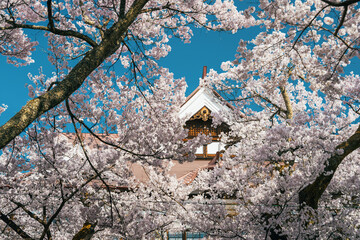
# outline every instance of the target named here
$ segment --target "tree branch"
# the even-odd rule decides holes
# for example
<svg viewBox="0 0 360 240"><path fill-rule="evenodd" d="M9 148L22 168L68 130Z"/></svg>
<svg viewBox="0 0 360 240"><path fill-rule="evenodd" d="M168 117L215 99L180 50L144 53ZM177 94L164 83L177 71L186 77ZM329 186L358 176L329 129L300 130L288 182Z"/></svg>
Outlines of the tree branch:
<svg viewBox="0 0 360 240"><path fill-rule="evenodd" d="M10 200L19 207L32 218L41 224L41 225L46 226L46 218L42 219L39 217L34 213L27 209L24 204L21 203L13 200ZM51 240L51 234L50 229L47 229L47 232L48 240Z"/></svg>
<svg viewBox="0 0 360 240"><path fill-rule="evenodd" d="M355 3L359 2L360 0L348 0L341 2L335 2L327 0L320 0L332 6L337 7L344 6L348 6Z"/></svg>
<svg viewBox="0 0 360 240"><path fill-rule="evenodd" d="M78 139L82 149L87 161L96 174L105 186L109 194L110 209L111 217L111 222L113 225L113 202L111 193L110 188L97 169L92 163L85 148L84 144L76 126L74 118L74 116L71 112L70 105L69 107L68 99L65 100L67 110L69 113L70 114L73 126L74 127L77 138Z"/></svg>
<svg viewBox="0 0 360 240"><path fill-rule="evenodd" d="M306 26L301 32L294 42L292 46L293 49L297 43L302 35L305 31L306 29L310 27L312 23L323 10L328 7L328 6L329 5L325 6L316 13L315 15Z"/></svg>
<svg viewBox="0 0 360 240"><path fill-rule="evenodd" d="M288 94L285 88L286 87L280 86L280 90L285 103L286 109L286 118L288 119L292 119L293 115L293 112L290 99Z"/></svg>
<svg viewBox="0 0 360 240"><path fill-rule="evenodd" d="M125 14L126 0L121 0L120 3L119 17L122 18L123 18Z"/></svg>
<svg viewBox="0 0 360 240"><path fill-rule="evenodd" d="M40 96L30 101L4 125L0 127L0 149L4 148L7 144L29 126L33 121L44 113L61 103L79 88L85 80L97 67L101 65L104 60L115 52L119 47L123 39L128 28L135 20L140 13L142 9L149 0L139 0L134 2L134 3L126 14L125 18L120 20L116 23L106 32L105 37L100 44L96 46L86 54L84 58L75 66L65 78L64 80L57 84L54 88Z"/></svg>
<svg viewBox="0 0 360 240"><path fill-rule="evenodd" d="M54 31L55 30L52 14L52 0L47 0L47 5L48 19L49 23L48 25L50 29L50 31Z"/></svg>
<svg viewBox="0 0 360 240"><path fill-rule="evenodd" d="M24 239L28 240L32 240L34 238L32 238L25 232L16 224L10 219L0 211L0 218L4 223L15 231L18 235Z"/></svg>
<svg viewBox="0 0 360 240"><path fill-rule="evenodd" d="M72 239L73 240L90 240L93 235L95 232L94 230L97 224L95 221L95 223L91 223L87 220L86 220L81 229Z"/></svg>
<svg viewBox="0 0 360 240"><path fill-rule="evenodd" d="M338 167L345 157L360 147L360 124L355 133L346 141L337 146L336 149L343 150L343 154L336 154L329 158L327 162L324 170L316 179L313 183L307 186L299 192L299 204L305 204L313 208L313 209L317 209L319 200L326 189L328 185L332 179Z"/></svg>
<svg viewBox="0 0 360 240"><path fill-rule="evenodd" d="M26 213L32 218L41 224L44 225L47 223L45 222L39 217L35 214L26 208L25 205L19 202L12 200L10 201L12 202L22 209Z"/></svg>
<svg viewBox="0 0 360 240"><path fill-rule="evenodd" d="M0 30L8 30L21 28L26 29L39 30L51 32L57 35L74 37L82 40L86 42L93 47L97 47L97 43L88 36L72 30L62 30L49 25L49 26L30 25L28 24L21 24L10 21L7 22L12 26L5 27L1 27Z"/></svg>
<svg viewBox="0 0 360 240"><path fill-rule="evenodd" d="M98 174L102 174L104 170L102 171L100 171L96 174L91 177L85 182L77 188L74 191L64 198L62 196L62 201L57 209L53 215L52 215L44 226L44 229L42 234L40 238L39 238L40 240L44 239L45 235L46 233L47 235L50 226L55 219L60 213L67 202L71 199L84 187L99 176Z"/></svg>
<svg viewBox="0 0 360 240"><path fill-rule="evenodd" d="M264 96L261 95L255 92L253 92L254 96L257 97L258 97L263 100L272 105L280 111L280 112L287 113L287 111L283 109L283 108L276 104L271 101L268 97Z"/></svg>
<svg viewBox="0 0 360 240"><path fill-rule="evenodd" d="M66 106L68 113L69 114L71 118L73 118L83 126L85 127L85 128L90 134L101 142L105 144L113 147L116 149L118 149L128 153L139 157L141 158L143 157L154 156L159 152L155 152L154 154L143 154L134 152L124 148L120 146L105 140L100 137L99 136L99 135L93 132L90 127L89 127L80 119L76 116L75 116L73 112L72 112L67 100L66 101Z"/></svg>
<svg viewBox="0 0 360 240"><path fill-rule="evenodd" d="M343 24L347 13L348 7L349 6L344 6L344 8L341 19L334 33L335 36L337 36L338 32Z"/></svg>

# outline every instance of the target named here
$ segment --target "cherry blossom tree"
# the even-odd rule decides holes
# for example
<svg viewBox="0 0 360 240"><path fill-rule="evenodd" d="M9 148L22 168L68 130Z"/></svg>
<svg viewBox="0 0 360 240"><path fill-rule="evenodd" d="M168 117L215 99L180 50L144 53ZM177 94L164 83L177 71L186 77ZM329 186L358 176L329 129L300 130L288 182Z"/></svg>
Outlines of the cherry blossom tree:
<svg viewBox="0 0 360 240"><path fill-rule="evenodd" d="M59 1L7 0L0 3L0 52L7 57L9 63L20 67L32 63L31 53L36 50L37 42L32 39L33 34L43 33L48 43L48 59L55 69L53 75L47 76L42 72L30 74L29 95L32 99L13 117L0 128L1 168L1 184L0 217L1 236L8 239L58 239L123 238L130 239L160 236L173 225L172 229L181 228L175 221L180 205L172 203L189 196L185 186L166 174L171 165L169 159L181 161L193 159L196 148L207 140L205 136L183 143L186 133L183 127L184 121L177 118L177 113L184 98L186 84L183 79L174 79L170 72L158 65L157 60L166 56L171 49L170 45L171 37L176 37L188 42L193 34L191 27L202 27L212 30L236 30L246 25L255 24L254 18L247 18L229 1L151 1L147 0L83 1ZM133 179L131 164L140 164L149 176L149 183L145 186ZM0 113L6 110L4 103L0 108ZM174 194L179 187L184 190Z"/></svg>
<svg viewBox="0 0 360 240"><path fill-rule="evenodd" d="M152 2L147 0L139 1L92 1L88 2L80 1L9 1L1 2L1 36L2 42L1 53L8 57L8 62L18 65L24 65L32 62L31 54L37 44L28 37L29 31L43 31L48 40L50 54L49 59L59 70L59 74L48 81L52 83L46 92L31 101L0 129L2 148L18 135L38 117L45 112L62 102L81 86L87 77L99 67L104 67L105 63L113 64L119 60L126 70L131 67L137 72L145 67L156 68L154 60L164 57L171 49L168 43L170 36L178 37L186 42L190 39L192 32L189 24L206 27L215 30L219 29L236 30L244 25L243 21L244 17L231 2L226 1L213 4L200 1L185 2L181 1L156 1ZM75 59L75 63L70 65L69 61ZM253 21L249 20L245 24L249 25ZM217 20L209 19L210 16Z"/></svg>
<svg viewBox="0 0 360 240"><path fill-rule="evenodd" d="M359 212L359 190L358 186L360 134L359 120L360 98L360 77L347 69L356 69L356 61L359 55L359 24L358 1L309 1L262 1L249 12L260 22L264 30L250 42L240 41L235 60L222 63L223 73L211 72L204 82L215 87L229 101L237 107L229 135L222 138L229 145L224 154L223 166L215 171L204 173L198 180L199 187L207 190L214 200L222 195L231 199L232 211L209 204L193 211L201 213L192 222L199 230L215 236L244 239L356 239L360 237Z"/></svg>
<svg viewBox="0 0 360 240"><path fill-rule="evenodd" d="M29 95L33 98L8 122L0 128L1 168L0 230L5 238L44 239L112 239L163 238L165 231L192 231L205 233L209 238L254 239L359 239L359 161L360 131L359 127L360 79L356 73L349 73L348 69L359 54L359 17L357 1L308 0L304 1L265 1L239 12L231 1L53 1L7 0L0 3L1 54L8 56L9 63L20 65L29 64L37 43L31 40L31 31L42 31L48 40L49 59L57 71L51 76L41 73L30 75ZM222 74L211 70L203 84L217 89L236 108L228 115L212 116L220 124L222 119L230 119L230 132L221 138L227 146L218 167L210 171L202 171L191 185L185 185L168 174L172 160L184 161L194 159L195 148L208 140L204 135L185 143L184 120L177 119L177 112L184 101L185 83L183 79L174 79L171 73L157 64L157 60L168 55L172 35L188 42L192 34L191 27L203 27L214 30L236 30L259 25L262 30L251 42L240 41L235 60L222 63ZM132 177L132 163L141 165L148 176L148 184L141 184ZM7 106L1 105L0 114Z"/></svg>

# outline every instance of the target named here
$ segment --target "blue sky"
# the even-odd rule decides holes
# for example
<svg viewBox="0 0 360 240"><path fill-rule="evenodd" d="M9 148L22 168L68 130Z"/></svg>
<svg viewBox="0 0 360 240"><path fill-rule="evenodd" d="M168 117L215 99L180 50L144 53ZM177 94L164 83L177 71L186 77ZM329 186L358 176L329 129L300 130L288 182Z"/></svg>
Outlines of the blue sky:
<svg viewBox="0 0 360 240"><path fill-rule="evenodd" d="M207 66L208 70L213 69L220 71L220 66L222 62L235 59L235 55L238 44L241 39L249 40L250 38L255 36L253 31L247 30L240 30L237 34L232 34L229 32L214 32L201 29L195 29L193 38L192 38L191 43L187 44L181 43L178 39L172 47L172 50L167 58L164 58L161 62L162 65L170 69L174 74L176 78L184 77L188 85L187 95L191 93L198 85L200 76L202 76L203 66Z"/></svg>
<svg viewBox="0 0 360 240"><path fill-rule="evenodd" d="M176 78L184 77L188 84L187 95L191 93L197 86L202 73L203 66L207 66L210 69L220 70L220 66L223 61L233 60L235 55L237 46L240 39L249 39L254 36L254 32L249 30L241 30L235 34L228 32L211 32L204 29L194 29L194 35L190 43L183 43L177 39L171 39L172 50L168 56L160 61L161 65L170 69L174 74ZM0 115L0 126L8 120L29 100L28 91L25 85L31 83L28 77L28 73L38 74L41 66L46 74L50 74L53 70L48 62L45 49L47 48L46 44L40 38L40 43L33 55L35 63L24 67L16 67L7 63L5 57L0 56L1 87L0 88L0 105L4 104L8 105L8 109ZM37 34L36 37L41 38Z"/></svg>

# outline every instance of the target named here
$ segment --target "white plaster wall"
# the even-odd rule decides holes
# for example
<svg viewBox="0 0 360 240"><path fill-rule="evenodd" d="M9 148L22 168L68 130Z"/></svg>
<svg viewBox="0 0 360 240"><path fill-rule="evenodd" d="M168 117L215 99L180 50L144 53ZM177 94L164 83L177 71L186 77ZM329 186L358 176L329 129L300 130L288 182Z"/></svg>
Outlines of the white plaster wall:
<svg viewBox="0 0 360 240"><path fill-rule="evenodd" d="M202 146L198 148L197 149L195 153L196 154L203 154L203 146Z"/></svg>
<svg viewBox="0 0 360 240"><path fill-rule="evenodd" d="M218 142L213 142L208 145L207 146L207 154L216 154L216 152L223 150L224 150L224 145L222 143Z"/></svg>

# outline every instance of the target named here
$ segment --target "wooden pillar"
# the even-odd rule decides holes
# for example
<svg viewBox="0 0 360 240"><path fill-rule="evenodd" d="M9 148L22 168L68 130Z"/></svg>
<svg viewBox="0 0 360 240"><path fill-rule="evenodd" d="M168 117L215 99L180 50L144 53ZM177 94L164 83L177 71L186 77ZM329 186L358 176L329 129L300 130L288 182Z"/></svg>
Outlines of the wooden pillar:
<svg viewBox="0 0 360 240"><path fill-rule="evenodd" d="M186 235L186 231L183 231L182 234L182 240L186 240L187 239Z"/></svg>

